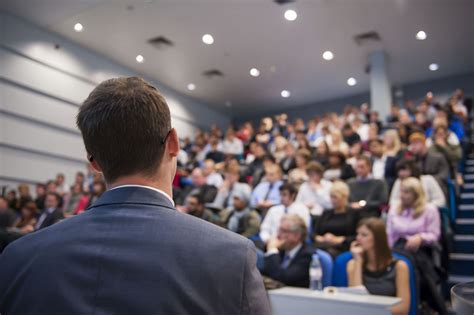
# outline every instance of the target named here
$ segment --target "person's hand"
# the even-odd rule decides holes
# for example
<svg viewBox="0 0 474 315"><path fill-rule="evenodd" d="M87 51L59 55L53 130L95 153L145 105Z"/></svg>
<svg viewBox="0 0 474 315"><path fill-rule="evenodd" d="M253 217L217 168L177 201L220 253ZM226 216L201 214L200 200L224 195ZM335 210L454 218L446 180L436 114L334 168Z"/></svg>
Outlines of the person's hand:
<svg viewBox="0 0 474 315"><path fill-rule="evenodd" d="M283 245L284 241L280 239L276 238L273 238L269 240L267 244L267 251L274 250L279 250L282 245Z"/></svg>
<svg viewBox="0 0 474 315"><path fill-rule="evenodd" d="M421 245L423 240L422 240L421 236L417 234L408 238L407 237L407 241L405 245L405 249L412 252L416 252L419 248Z"/></svg>
<svg viewBox="0 0 474 315"><path fill-rule="evenodd" d="M306 206L310 211L315 205L315 203L311 202L310 202L306 204Z"/></svg>
<svg viewBox="0 0 474 315"><path fill-rule="evenodd" d="M316 235L315 238L314 238L317 243L324 243L325 241L325 240L324 236L318 235Z"/></svg>
<svg viewBox="0 0 474 315"><path fill-rule="evenodd" d="M442 146L446 146L446 140L442 137L436 137L435 139L435 143L438 145Z"/></svg>
<svg viewBox="0 0 474 315"><path fill-rule="evenodd" d="M355 209L359 209L361 208L361 204L358 202L354 202L350 204L350 208Z"/></svg>
<svg viewBox="0 0 474 315"><path fill-rule="evenodd" d="M28 225L24 227L21 230L22 234L23 232L24 234L29 233L34 231L34 227L32 225Z"/></svg>
<svg viewBox="0 0 474 315"><path fill-rule="evenodd" d="M359 243L357 241L353 241L351 244L350 249L354 259L359 261L363 260L363 250Z"/></svg>

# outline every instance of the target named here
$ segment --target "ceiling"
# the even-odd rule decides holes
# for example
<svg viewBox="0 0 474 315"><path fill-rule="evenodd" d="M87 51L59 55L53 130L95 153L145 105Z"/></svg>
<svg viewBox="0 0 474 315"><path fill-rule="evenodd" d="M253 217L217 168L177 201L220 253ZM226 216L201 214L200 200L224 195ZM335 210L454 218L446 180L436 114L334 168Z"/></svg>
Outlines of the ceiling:
<svg viewBox="0 0 474 315"><path fill-rule="evenodd" d="M230 112L235 116L251 112L259 113L303 105L365 92L369 90L369 75L365 72L369 52L375 49L382 49L387 53L389 78L394 85L428 80L474 71L474 0L300 0L280 6L271 0L43 0L2 0L0 7L104 55L177 91L190 96L219 110ZM375 30L381 36L381 43L358 46L352 38L357 34ZM174 46L159 50L146 42L156 36L164 36L173 42ZM218 68L225 76L211 79L202 76L203 71ZM299 17L293 22L286 21L283 16L286 9L294 9ZM213 45L205 45L200 38L208 32L216 39ZM423 29L429 37L423 41L417 41L414 34ZM331 50L335 57L329 62L322 59L321 55L326 50ZM249 70L253 67L259 68L261 74L258 78L250 77ZM428 71L428 65L433 62L439 63L439 71ZM73 28L76 22L84 24L84 31L77 33ZM354 76L358 83L350 88L345 81ZM284 89L291 91L291 97L284 99L279 94ZM144 55L145 62L140 64L135 61L136 54ZM195 91L187 90L188 83L195 83Z"/></svg>

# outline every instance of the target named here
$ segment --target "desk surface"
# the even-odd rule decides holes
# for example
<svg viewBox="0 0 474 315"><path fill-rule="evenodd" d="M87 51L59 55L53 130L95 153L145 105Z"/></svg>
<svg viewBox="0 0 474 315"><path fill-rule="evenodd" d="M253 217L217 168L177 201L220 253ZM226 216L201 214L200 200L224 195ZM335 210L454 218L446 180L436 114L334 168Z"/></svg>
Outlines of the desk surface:
<svg viewBox="0 0 474 315"><path fill-rule="evenodd" d="M286 287L278 289L269 291L269 295L281 296L306 298L310 298L320 300L327 300L353 304L371 305L384 307L388 307L392 306L401 302L401 298L394 297L371 295L364 295L345 293L338 292L334 293L326 293L322 291L312 291L308 289L302 288Z"/></svg>
<svg viewBox="0 0 474 315"><path fill-rule="evenodd" d="M337 315L345 315L349 314L354 315L391 315L390 308L401 301L401 298L383 296L365 295L338 292L334 293L327 293L320 291L312 291L308 289L302 288L284 287L284 288L268 291L272 306L272 313L275 315Z"/></svg>

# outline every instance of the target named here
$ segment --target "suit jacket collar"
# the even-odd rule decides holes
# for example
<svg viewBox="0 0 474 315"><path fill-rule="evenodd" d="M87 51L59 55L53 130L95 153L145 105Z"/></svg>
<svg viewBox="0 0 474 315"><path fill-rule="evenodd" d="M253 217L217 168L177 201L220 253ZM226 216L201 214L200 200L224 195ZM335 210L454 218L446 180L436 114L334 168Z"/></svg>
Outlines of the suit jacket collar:
<svg viewBox="0 0 474 315"><path fill-rule="evenodd" d="M146 205L159 206L169 208L175 210L174 206L171 201L162 194L154 190L143 187L135 187L119 187L108 191L103 194L90 208L95 208L109 205L120 204L141 204Z"/></svg>

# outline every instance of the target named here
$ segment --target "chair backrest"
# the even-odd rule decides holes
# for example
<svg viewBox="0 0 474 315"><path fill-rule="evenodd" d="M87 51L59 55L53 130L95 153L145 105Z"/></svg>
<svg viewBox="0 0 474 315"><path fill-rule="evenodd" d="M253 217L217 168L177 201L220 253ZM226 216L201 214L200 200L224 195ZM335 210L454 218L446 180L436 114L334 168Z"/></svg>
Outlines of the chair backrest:
<svg viewBox="0 0 474 315"><path fill-rule="evenodd" d="M352 253L348 251L341 254L335 259L333 271L333 285L337 287L348 287L348 280L346 268L348 263L352 258ZM407 264L409 271L410 300L409 315L416 315L418 308L418 288L416 282L416 277L414 268L412 262L406 257L398 253L392 253L394 258L403 261Z"/></svg>
<svg viewBox="0 0 474 315"><path fill-rule="evenodd" d="M352 258L352 252L348 251L337 256L334 262L333 273L333 280L332 282L334 286L339 287L347 287L348 285L347 271L346 268L347 264Z"/></svg>
<svg viewBox="0 0 474 315"><path fill-rule="evenodd" d="M331 286L332 285L333 265L333 261L331 255L327 252L323 250L319 249L317 249L314 253L318 254L323 272L323 277L322 281L323 287Z"/></svg>
<svg viewBox="0 0 474 315"><path fill-rule="evenodd" d="M409 275L410 297L410 302L409 315L415 315L417 314L418 306L418 288L416 282L415 270L410 259L398 253L392 253L393 257L396 259L403 261L407 264L409 271Z"/></svg>

